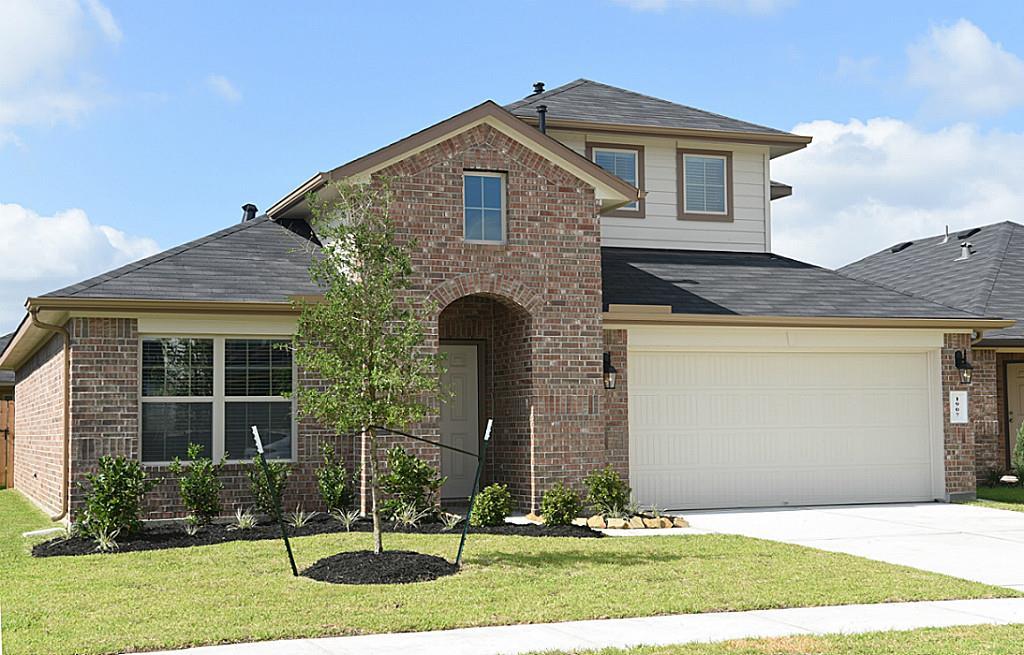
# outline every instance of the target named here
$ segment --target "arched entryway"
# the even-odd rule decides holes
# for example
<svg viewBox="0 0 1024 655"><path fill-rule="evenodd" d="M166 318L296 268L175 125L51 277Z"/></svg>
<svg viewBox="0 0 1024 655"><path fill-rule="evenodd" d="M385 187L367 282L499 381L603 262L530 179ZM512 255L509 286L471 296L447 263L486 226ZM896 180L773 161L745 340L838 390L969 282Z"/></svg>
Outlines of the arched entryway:
<svg viewBox="0 0 1024 655"><path fill-rule="evenodd" d="M439 425L442 442L477 453L487 417L495 418L494 431L484 473L484 484L495 481L508 484L513 496L521 503L527 502L530 495L531 467L530 450L531 438L530 415L533 363L532 340L533 320L525 306L506 296L487 291L463 296L447 304L438 316L439 349L446 354L446 370L441 383L451 395L442 405ZM476 461L470 457L443 449L441 456L441 472L449 478L441 494L447 501L457 503L468 496L472 485Z"/></svg>

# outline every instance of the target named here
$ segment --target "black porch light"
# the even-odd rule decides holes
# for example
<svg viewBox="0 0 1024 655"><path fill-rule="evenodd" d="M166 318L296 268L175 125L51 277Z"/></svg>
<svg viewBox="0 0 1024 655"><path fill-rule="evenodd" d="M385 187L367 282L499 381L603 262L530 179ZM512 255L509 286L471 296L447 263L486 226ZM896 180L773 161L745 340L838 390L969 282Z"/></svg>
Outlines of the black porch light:
<svg viewBox="0 0 1024 655"><path fill-rule="evenodd" d="M611 353L607 352L603 352L603 371L604 389L615 389L616 385L617 369L611 364Z"/></svg>
<svg viewBox="0 0 1024 655"><path fill-rule="evenodd" d="M967 355L965 350L957 350L954 354L954 361L955 367L959 370L961 382L964 384L970 384L972 380L973 366L967 359Z"/></svg>

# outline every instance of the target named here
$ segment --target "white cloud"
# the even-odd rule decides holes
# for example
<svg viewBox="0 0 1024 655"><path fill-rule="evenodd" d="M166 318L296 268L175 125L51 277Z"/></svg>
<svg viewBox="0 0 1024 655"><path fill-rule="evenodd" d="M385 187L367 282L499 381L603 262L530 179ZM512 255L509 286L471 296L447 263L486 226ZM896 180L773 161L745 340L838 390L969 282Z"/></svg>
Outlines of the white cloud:
<svg viewBox="0 0 1024 655"><path fill-rule="evenodd" d="M616 3L626 6L638 11L651 11L660 12L673 7L706 7L714 9L720 9L736 13L743 13L759 15L765 15L772 14L796 4L796 0L615 0Z"/></svg>
<svg viewBox="0 0 1024 655"><path fill-rule="evenodd" d="M110 42L117 44L122 40L123 34L113 15L109 9L98 0L86 0L86 5L92 17Z"/></svg>
<svg viewBox="0 0 1024 655"><path fill-rule="evenodd" d="M1024 134L979 130L976 126L960 124L934 131L923 131L901 120L877 118L863 122L856 119L846 123L818 121L795 126L794 133L813 135L814 141L807 149L773 161L772 178L794 185L794 196L772 203L774 252L835 268L904 240L942 233L945 226L956 229L1007 220L1024 220L1024 190L1019 173L1024 167Z"/></svg>
<svg viewBox="0 0 1024 655"><path fill-rule="evenodd" d="M98 29L110 43L117 43L121 38L121 31L109 10L98 0L84 0L84 5L77 0L3 0L0 4L0 144L19 141L14 129L25 125L49 125L74 121L106 99L96 78L87 74L84 68L87 61L93 32Z"/></svg>
<svg viewBox="0 0 1024 655"><path fill-rule="evenodd" d="M152 239L127 234L110 226L94 224L82 209L71 209L44 216L17 204L0 204L0 233L6 236L0 240L0 321L0 333L13 328L22 317L24 301L29 296L38 295L87 278L157 252L159 248Z"/></svg>
<svg viewBox="0 0 1024 655"><path fill-rule="evenodd" d="M929 91L933 109L945 112L957 110L973 114L997 114L1024 104L1024 61L1014 54L1006 51L1000 43L994 42L976 25L964 18L952 25L931 28L927 37L908 47L908 83Z"/></svg>
<svg viewBox="0 0 1024 655"><path fill-rule="evenodd" d="M242 99L242 95L232 82L222 75L212 74L206 78L206 83L209 89L224 100L232 103L238 102Z"/></svg>

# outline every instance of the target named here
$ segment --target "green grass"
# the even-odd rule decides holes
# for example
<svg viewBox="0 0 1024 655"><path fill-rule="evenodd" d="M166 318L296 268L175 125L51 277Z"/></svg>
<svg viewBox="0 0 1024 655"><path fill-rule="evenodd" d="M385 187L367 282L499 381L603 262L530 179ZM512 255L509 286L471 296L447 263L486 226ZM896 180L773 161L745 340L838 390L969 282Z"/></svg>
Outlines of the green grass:
<svg viewBox="0 0 1024 655"><path fill-rule="evenodd" d="M19 533L48 525L46 519L14 491L1 491L0 496L0 588L6 655L96 653L192 646L211 643L583 619L893 601L1013 596L1015 592L903 567L779 543L722 535L581 540L474 535L468 542L465 567L458 575L427 583L399 586L334 586L292 576L278 541L245 542L161 551L35 559L28 555L29 544ZM300 568L334 552L370 547L368 533L309 536L293 541ZM385 546L453 557L459 536L387 535Z"/></svg>
<svg viewBox="0 0 1024 655"><path fill-rule="evenodd" d="M1010 625L996 626L986 625L904 631L877 632L854 635L801 636L751 640L741 640L711 644L692 644L676 646L644 647L624 650L616 649L576 652L575 655L680 655L938 655L962 654L1019 655L1024 641L1024 625Z"/></svg>
<svg viewBox="0 0 1024 655"><path fill-rule="evenodd" d="M977 500L970 503L981 506L1014 511L1024 511L1024 487L1016 486L1001 486L993 487L977 486Z"/></svg>

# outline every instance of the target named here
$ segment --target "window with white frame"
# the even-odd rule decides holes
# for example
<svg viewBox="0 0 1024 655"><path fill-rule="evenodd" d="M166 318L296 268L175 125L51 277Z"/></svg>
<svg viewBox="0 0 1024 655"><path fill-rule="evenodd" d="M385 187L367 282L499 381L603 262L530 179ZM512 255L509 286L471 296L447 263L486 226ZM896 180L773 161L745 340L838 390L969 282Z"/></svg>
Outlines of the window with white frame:
<svg viewBox="0 0 1024 655"><path fill-rule="evenodd" d="M279 338L191 337L143 337L142 341L141 422L142 461L149 463L162 463L185 457L189 443L200 444L204 454L217 460L225 454L230 461L248 459L256 454L250 430L252 425L258 426L268 459L292 459L294 451L293 401L280 395L292 391L294 376L291 351L287 349L288 340Z"/></svg>
<svg viewBox="0 0 1024 655"><path fill-rule="evenodd" d="M505 176L501 173L474 171L464 173L464 239L471 242L502 243L505 239Z"/></svg>
<svg viewBox="0 0 1024 655"><path fill-rule="evenodd" d="M684 153L683 158L683 177L684 213L719 215L725 216L729 213L727 188L728 160L726 156Z"/></svg>
<svg viewBox="0 0 1024 655"><path fill-rule="evenodd" d="M640 179L640 153L636 149L601 147L592 147L591 152L593 161L605 170L634 187L641 188ZM634 202L619 208L623 210L635 211L639 209L638 202Z"/></svg>

